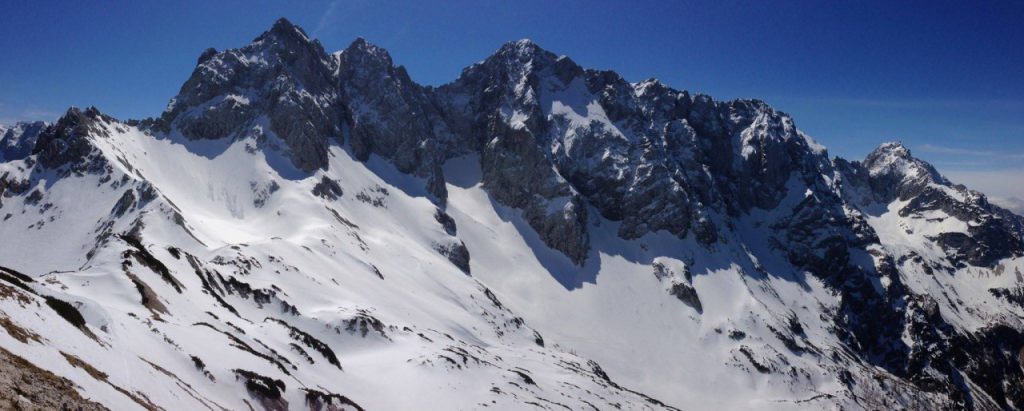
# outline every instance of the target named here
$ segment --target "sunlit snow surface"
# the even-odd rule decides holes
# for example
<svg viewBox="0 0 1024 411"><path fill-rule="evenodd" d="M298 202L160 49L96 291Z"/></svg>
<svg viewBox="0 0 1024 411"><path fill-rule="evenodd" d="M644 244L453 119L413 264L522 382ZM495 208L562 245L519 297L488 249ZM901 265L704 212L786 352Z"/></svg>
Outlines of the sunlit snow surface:
<svg viewBox="0 0 1024 411"><path fill-rule="evenodd" d="M2 265L32 275L36 292L76 303L95 339L61 319L36 296L0 299L0 314L37 333L40 341L23 342L0 332L0 346L80 385L82 394L113 409L134 409L149 401L166 409L243 409L256 404L233 369L249 370L285 383L284 399L296 407L306 403L304 388L343 395L366 409L428 409L521 408L532 402L548 408L661 408L638 392L683 409L815 409L850 403L851 394L837 377L845 369L869 376L876 371L855 361L841 346L825 314L838 304L837 297L812 276L796 271L769 243L762 225L779 217L761 211L741 218L732 237L710 247L662 233L630 241L619 239L615 222L593 218L590 256L581 268L545 245L513 209L496 204L481 187L478 157L453 158L445 165L449 196L445 211L456 221L457 235L449 236L435 218L438 209L423 192L424 181L401 173L376 156L361 164L340 146L331 147L328 171L300 174L279 152L253 140L188 141L176 135L153 137L125 124L105 124L111 137L91 137L113 168L108 181L97 175L64 178L32 172L23 160L0 164L0 172L26 178L45 195L32 205L22 197L4 198L0 228ZM962 307L1000 307L1008 318L1022 313L986 292L990 287L1010 285L1020 279L973 267L931 277L908 263L902 280L916 292L959 299ZM929 258L939 252L927 236L932 230L963 231L965 223L947 217L939 223L898 216L895 203L867 217L885 247L894 252L912 250ZM688 270L703 306L702 313L679 301L653 272L655 262L679 275ZM147 250L170 270L172 281L124 253L135 249L115 234L136 232ZM126 192L148 185L158 194L153 200L115 219L111 211ZM464 242L471 256L468 276L437 251L437 245ZM797 352L784 346L776 333L794 318L804 327ZM949 322L971 330L984 324L980 311L941 312ZM344 194L334 200L312 195L313 187L325 177L338 182ZM326 344L340 364L295 337L291 326ZM568 100L545 107L574 123L581 107ZM61 352L76 356L109 376L105 382L72 365ZM1024 265L1020 260L1004 260L998 270L1014 274ZM793 189L782 205L798 203L806 193ZM142 305L140 284L158 300Z"/></svg>

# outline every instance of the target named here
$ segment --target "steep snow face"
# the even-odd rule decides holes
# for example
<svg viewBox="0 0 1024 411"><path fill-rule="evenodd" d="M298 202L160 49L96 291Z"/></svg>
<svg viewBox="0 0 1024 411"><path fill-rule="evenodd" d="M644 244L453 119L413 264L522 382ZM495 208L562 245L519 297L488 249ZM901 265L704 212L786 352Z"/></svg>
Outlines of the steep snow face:
<svg viewBox="0 0 1024 411"><path fill-rule="evenodd" d="M35 201L28 195L14 196L1 210L17 215L1 224L5 238L18 238L17 247L3 247L3 310L8 332L24 329L30 338L20 342L21 333L0 336L4 348L84 387L83 395L112 408L179 407L311 407L317 401L345 408L408 409L427 403L444 408L513 407L532 402L581 408L620 405L635 409L663 409L659 402L614 383L598 364L560 347L547 345L542 335L504 305L498 295L459 268L450 251L466 248L441 222L446 214L426 198L419 179L402 174L377 158L361 164L339 145L330 148L330 170L290 180L275 171L271 151L256 150L253 138L226 143L191 141L175 135L157 136L99 117L90 117L88 134L75 134L109 161L107 170L38 181L39 186L50 184ZM70 324L44 302L46 298L64 300L84 322ZM43 168L19 169L20 163L5 163L3 170L23 179ZM19 281L10 270L33 275ZM96 206L74 208L79 201Z"/></svg>
<svg viewBox="0 0 1024 411"><path fill-rule="evenodd" d="M277 172L273 150L260 150L258 141L192 141L176 135L154 135L94 113L85 116L68 138L81 138L108 166L94 173L67 174L42 191L33 207L27 194L15 195L0 211L16 214L0 227L23 246L1 250L5 267L35 276L22 290L7 276L4 312L14 329L32 332L1 337L4 348L80 385L85 396L111 407L204 405L226 407L304 405L309 397L367 408L405 408L428 402L454 408L484 405L514 409L528 402L585 407L657 408L659 403L624 387L651 393L668 404L734 408L819 408L827 404L872 407L891 401L913 407L950 401L942 392L897 393L890 387L907 383L853 357L835 330L842 303L829 284L793 267L784 254L769 246L772 235L758 226L775 217L758 215L737 223L742 227L712 248L665 232L627 241L618 236L620 222L592 220L593 243L583 268L544 244L519 210L497 204L483 186L479 159L472 155L447 161L449 202L442 212L429 198L419 177L405 175L375 155L363 164L340 146L332 146L329 169L292 179ZM1006 306L1003 298L985 289L1013 287L1016 281L1007 276L981 284L953 283L961 295L972 295L971 307ZM47 306L45 297L70 302L85 322L75 326ZM24 170L24 162L8 162L6 172L57 175L67 168ZM468 276L448 251L462 247L468 252ZM959 319L970 332L985 327L982 315ZM45 243L50 259L29 246ZM1020 261L1010 260L1002 270L1019 270ZM782 205L802 202L802 194L783 200ZM886 394L870 401L860 397L870 392ZM104 207L71 207L81 201ZM398 397L393 387L407 387Z"/></svg>
<svg viewBox="0 0 1024 411"><path fill-rule="evenodd" d="M750 250L724 245L716 250L706 249L693 239L681 240L667 233L647 235L637 240L622 240L617 234L619 223L605 220L591 228L591 252L583 267L578 267L561 254L547 248L516 210L495 204L483 188L476 158L462 158L450 161L445 174L465 176L451 179L448 211L457 222L469 248L474 276L498 290L505 304L521 313L543 332L547 341L570 345L574 351L593 356L610 372L660 395L674 405L697 407L792 409L811 391L839 394L845 390L838 381L842 363L861 368L844 359L832 364L825 347L838 343L814 312L838 305L836 299L819 280L796 273L778 256L760 261ZM826 402L813 399L803 405L812 408L822 407ZM768 276L764 266L779 270Z"/></svg>
<svg viewBox="0 0 1024 411"><path fill-rule="evenodd" d="M587 70L528 41L511 42L439 89L419 86L384 50L360 39L341 52L327 54L300 29L283 20L242 49L204 52L192 76L159 121L120 122L91 109L70 111L55 124L11 140L31 149L0 161L0 237L8 239L0 253L0 348L69 383L57 385L110 408L339 409L481 408L660 409L673 407L743 409L1016 409L1022 407L1024 329L1023 220L963 187L953 185L900 144L885 144L861 162L828 159L826 150L797 129L791 117L757 100L720 101L669 88L656 80L629 83L613 72Z"/></svg>

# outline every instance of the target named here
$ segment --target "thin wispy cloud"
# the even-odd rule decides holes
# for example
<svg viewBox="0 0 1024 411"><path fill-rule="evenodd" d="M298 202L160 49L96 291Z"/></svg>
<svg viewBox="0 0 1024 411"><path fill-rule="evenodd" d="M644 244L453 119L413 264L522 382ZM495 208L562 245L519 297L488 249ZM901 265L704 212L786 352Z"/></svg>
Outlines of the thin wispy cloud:
<svg viewBox="0 0 1024 411"><path fill-rule="evenodd" d="M931 161L931 164L937 167L941 170L951 168L977 168L981 167L990 166L990 162L979 160L975 160L973 161Z"/></svg>
<svg viewBox="0 0 1024 411"><path fill-rule="evenodd" d="M46 109L43 109L35 106L21 107L0 100L0 124L12 124L21 121L38 121L36 120L53 121L59 117L61 113Z"/></svg>
<svg viewBox="0 0 1024 411"><path fill-rule="evenodd" d="M332 22L336 11L340 2L339 0L330 2L319 20L317 25L313 32L313 37L315 38L319 37L320 33L329 26Z"/></svg>
<svg viewBox="0 0 1024 411"><path fill-rule="evenodd" d="M924 144L917 149L922 152L928 153L950 155L978 157L987 157L995 159L1008 160L1024 160L1024 153L1005 152L992 150L971 149L942 146L931 144Z"/></svg>
<svg viewBox="0 0 1024 411"><path fill-rule="evenodd" d="M960 99L869 99L847 98L790 97L791 100L811 103L857 107L889 109L983 109L996 109L1016 111L1024 111L1024 100L992 99L982 100Z"/></svg>
<svg viewBox="0 0 1024 411"><path fill-rule="evenodd" d="M52 120L62 115L60 113L48 110L32 108L29 108L22 111L22 116L27 119L34 120Z"/></svg>

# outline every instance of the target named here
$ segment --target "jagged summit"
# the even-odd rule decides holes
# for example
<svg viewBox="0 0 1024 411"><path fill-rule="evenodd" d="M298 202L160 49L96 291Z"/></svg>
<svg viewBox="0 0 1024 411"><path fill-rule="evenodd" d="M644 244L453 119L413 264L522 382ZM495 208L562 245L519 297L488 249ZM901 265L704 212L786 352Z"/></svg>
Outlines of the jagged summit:
<svg viewBox="0 0 1024 411"><path fill-rule="evenodd" d="M361 37L357 37L348 47L334 54L345 61L350 67L368 70L383 70L389 68L394 65L389 52L385 49L373 44Z"/></svg>
<svg viewBox="0 0 1024 411"><path fill-rule="evenodd" d="M900 142L886 142L881 144L873 151L867 155L863 163L869 174L883 181L898 192L900 196L905 198L913 195L928 184L937 184L947 186L952 184L944 177L930 164L913 156L910 150ZM879 186L880 191L885 189Z"/></svg>
<svg viewBox="0 0 1024 411"><path fill-rule="evenodd" d="M912 155L909 150L902 142L903 141L894 140L881 143L880 145L873 150L873 152L882 153L892 153L899 156L908 158Z"/></svg>
<svg viewBox="0 0 1024 411"><path fill-rule="evenodd" d="M282 17L275 21L271 28L255 39L254 42L267 41L282 41L295 43L299 41L312 42L312 41L301 27L296 26L287 19Z"/></svg>
<svg viewBox="0 0 1024 411"><path fill-rule="evenodd" d="M532 40L528 38L524 38L518 40L510 41L503 45L503 47L509 47L519 49L531 49L536 50L540 49L539 45L538 45Z"/></svg>
<svg viewBox="0 0 1024 411"><path fill-rule="evenodd" d="M341 138L341 114L336 110L337 96L334 64L317 41L311 41L302 30L282 18L269 30L244 47L215 53L205 52L196 68L162 115L157 128L165 132L179 132L188 139L252 138L263 142L279 139L285 143L285 151L295 167L308 172L326 165L326 146L332 139Z"/></svg>
<svg viewBox="0 0 1024 411"><path fill-rule="evenodd" d="M115 120L103 114L96 107L88 107L84 111L76 107L70 107L63 116L52 125L41 131L37 138L32 154L36 156L42 166L51 169L58 169L61 175L73 174L78 175L89 173L102 173L110 168L107 159L99 153L92 139L100 137L109 137L109 132L102 126Z"/></svg>
<svg viewBox="0 0 1024 411"><path fill-rule="evenodd" d="M532 68L538 70L543 68L557 60L559 56L543 48L528 38L515 41L511 41L504 44L493 54L484 60L484 64L528 65Z"/></svg>
<svg viewBox="0 0 1024 411"><path fill-rule="evenodd" d="M96 122L111 122L116 120L102 113L95 106L91 106L84 109L74 106L70 106L61 117L57 119L52 128L65 135L69 138L87 138L104 134L94 126Z"/></svg>
<svg viewBox="0 0 1024 411"><path fill-rule="evenodd" d="M541 55L552 55L554 54L542 48L532 40L524 38L519 40L511 41L504 44L497 50L495 54L508 55L513 55L526 58Z"/></svg>
<svg viewBox="0 0 1024 411"><path fill-rule="evenodd" d="M261 136L260 118L270 118L270 131L287 144L287 154L298 168L307 172L326 167L326 148L334 142L349 141L356 157L364 161L373 153L393 161L400 170L428 178L434 201L445 202L444 176L440 166L447 158L480 150L486 184L504 187L496 196L503 203L528 210L530 225L545 234L544 241L581 265L588 251L585 204L594 205L603 217L624 222L619 234L630 239L663 229L682 238L695 231L705 243L719 236L712 224L715 214L732 215L776 207L785 195L790 176L797 171L811 187L824 183L820 176L831 168L825 149L800 132L788 115L757 99L717 102L709 97L675 90L655 80L632 84L614 72L587 70L525 39L506 43L487 59L466 69L456 81L436 89L418 86L401 67L396 67L387 51L358 37L345 50L296 65L288 58L264 60L262 54L246 55L241 66L198 71L190 80L202 98L183 88L183 95L205 110L178 108L165 114L187 137L202 138ZM270 36L306 39L303 31L281 20L261 38ZM533 145L506 166L492 161L513 148ZM524 160L550 171L526 176L515 167ZM315 116L298 122L279 113L297 109L296 116ZM218 86L227 72L235 84L230 91ZM234 55L228 50L209 60L215 64ZM258 73L277 73L278 65L290 76L264 77ZM566 196L572 200L560 208L552 206ZM710 169L717 177L707 178L704 169ZM240 50L251 50L259 41ZM273 109L285 100L284 109ZM738 147L730 142L738 135Z"/></svg>

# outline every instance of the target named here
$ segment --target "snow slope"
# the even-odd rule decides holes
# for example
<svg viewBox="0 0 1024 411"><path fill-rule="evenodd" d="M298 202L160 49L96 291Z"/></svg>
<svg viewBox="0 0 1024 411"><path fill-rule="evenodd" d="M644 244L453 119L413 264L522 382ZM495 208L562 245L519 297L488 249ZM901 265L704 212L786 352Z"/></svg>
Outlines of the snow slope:
<svg viewBox="0 0 1024 411"><path fill-rule="evenodd" d="M245 150L253 141L239 141L222 148L167 137L157 138L120 124L104 124L111 136L93 140L105 158L120 158L106 178L89 175L49 181L45 175L34 184L48 186L42 203L58 204L45 210L37 205L6 203L3 210L14 215L3 224L3 237L23 239L0 250L3 266L35 276L29 293L4 285L16 297L4 300L4 314L19 327L37 332L42 342L17 343L8 336L4 344L10 351L81 385L86 396L112 408L132 408L130 392L137 396L136 406L242 408L260 397L249 398L237 368L283 381L287 388L282 399L296 406L308 401L304 389L339 392L366 409L409 409L429 404L447 409L530 402L562 402L574 408L620 402L639 409L657 407L641 396L606 381L596 366L566 350L538 345L538 335L477 280L463 273L434 248L455 241L433 217L438 208L427 199L404 192L411 178L376 160L367 165L381 168L375 173L337 146L331 152L332 171L291 181L274 172L263 153ZM41 300L37 293L74 303L87 321L80 333L52 312L25 309ZM150 186L158 196L144 205L138 203L120 218L106 218L123 193ZM342 196L330 201L313 195L313 186L324 177L337 180ZM60 353L72 353L111 378L101 382L65 361ZM119 232L139 237L142 250L116 236L107 236L89 258L85 255L97 232ZM146 265L135 253L150 255L167 268L169 277ZM3 171L17 171L18 165L7 163ZM193 356L206 365L197 369ZM78 202L96 206L72 208Z"/></svg>

